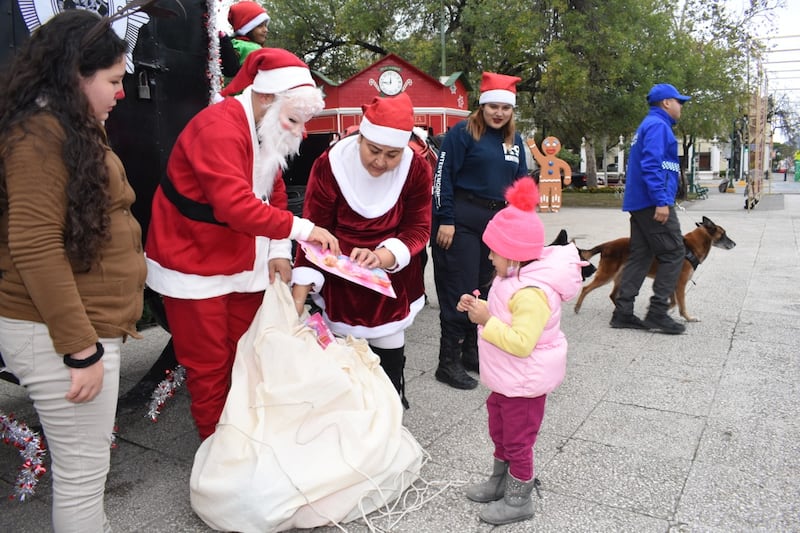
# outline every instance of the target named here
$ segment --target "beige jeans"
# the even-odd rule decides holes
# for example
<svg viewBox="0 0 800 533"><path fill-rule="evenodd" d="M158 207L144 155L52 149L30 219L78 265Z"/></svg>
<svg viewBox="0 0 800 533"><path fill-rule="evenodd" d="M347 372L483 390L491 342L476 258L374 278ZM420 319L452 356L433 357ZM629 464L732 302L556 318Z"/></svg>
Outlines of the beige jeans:
<svg viewBox="0 0 800 533"><path fill-rule="evenodd" d="M101 361L105 369L103 388L99 395L88 403L71 403L64 398L71 384L69 369L63 363L62 355L55 352L46 324L0 317L0 352L7 367L27 390L37 412L41 423L52 465L53 487L52 523L55 533L98 533L111 531L104 510L104 490L110 463L110 448L118 395L121 338L101 339L105 352Z"/></svg>

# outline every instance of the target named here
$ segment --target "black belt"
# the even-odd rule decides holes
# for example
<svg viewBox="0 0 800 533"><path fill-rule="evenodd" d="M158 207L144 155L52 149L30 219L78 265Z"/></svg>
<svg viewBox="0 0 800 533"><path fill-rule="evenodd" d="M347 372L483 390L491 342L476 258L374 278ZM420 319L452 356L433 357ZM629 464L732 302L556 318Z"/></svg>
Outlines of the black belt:
<svg viewBox="0 0 800 533"><path fill-rule="evenodd" d="M477 196L470 192L458 188L455 192L455 198L465 200L475 205L494 211L499 211L507 206L507 202L502 200L497 200L484 198Z"/></svg>
<svg viewBox="0 0 800 533"><path fill-rule="evenodd" d="M179 193L169 179L165 173L162 177L160 184L165 197L174 205L183 216L192 220L224 226L228 224L219 221L214 217L211 205L198 202L191 199Z"/></svg>

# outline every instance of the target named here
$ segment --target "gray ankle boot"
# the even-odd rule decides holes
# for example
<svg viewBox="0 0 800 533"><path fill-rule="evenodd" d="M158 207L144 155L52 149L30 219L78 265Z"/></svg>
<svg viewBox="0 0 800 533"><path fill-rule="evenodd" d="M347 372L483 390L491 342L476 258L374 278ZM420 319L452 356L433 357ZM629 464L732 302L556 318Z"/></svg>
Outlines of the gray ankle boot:
<svg viewBox="0 0 800 533"><path fill-rule="evenodd" d="M519 481L509 473L505 478L505 493L503 499L493 502L480 513L480 520L495 525L501 525L530 519L534 516L533 503L531 497L531 493L537 480L535 478L527 482Z"/></svg>
<svg viewBox="0 0 800 533"><path fill-rule="evenodd" d="M475 502L484 503L496 501L504 497L505 489L505 480L508 470L508 463L494 458L493 471L491 475L486 481L467 487L465 493L468 499Z"/></svg>

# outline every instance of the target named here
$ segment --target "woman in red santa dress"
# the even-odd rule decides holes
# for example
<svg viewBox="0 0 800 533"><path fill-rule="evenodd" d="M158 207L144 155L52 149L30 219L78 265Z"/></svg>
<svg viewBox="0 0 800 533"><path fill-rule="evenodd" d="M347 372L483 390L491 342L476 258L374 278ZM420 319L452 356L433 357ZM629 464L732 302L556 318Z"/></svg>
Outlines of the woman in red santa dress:
<svg viewBox="0 0 800 533"><path fill-rule="evenodd" d="M368 105L362 107L364 114L357 134L342 139L320 156L313 165L306 190L303 216L337 235L342 253L361 266L368 268L381 268L387 272L397 296L393 298L316 268L299 249L293 276L293 295L299 314L310 291L313 299L323 310L323 315L331 329L337 335L364 338L381 360L381 365L397 390L404 406L408 407L404 392L405 332L424 305L424 286L422 253L430 236L432 171L427 161L408 147L413 125L413 105L406 92L392 98L376 98Z"/></svg>

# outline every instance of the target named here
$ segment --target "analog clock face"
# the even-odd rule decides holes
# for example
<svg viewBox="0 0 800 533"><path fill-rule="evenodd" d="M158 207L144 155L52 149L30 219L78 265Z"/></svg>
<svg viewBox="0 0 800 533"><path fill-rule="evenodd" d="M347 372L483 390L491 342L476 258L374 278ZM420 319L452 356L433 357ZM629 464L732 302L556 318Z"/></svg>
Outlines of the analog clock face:
<svg viewBox="0 0 800 533"><path fill-rule="evenodd" d="M386 70L379 76L378 83L379 89L385 94L391 96L399 94L402 89L403 82L402 78L398 72L393 70Z"/></svg>

